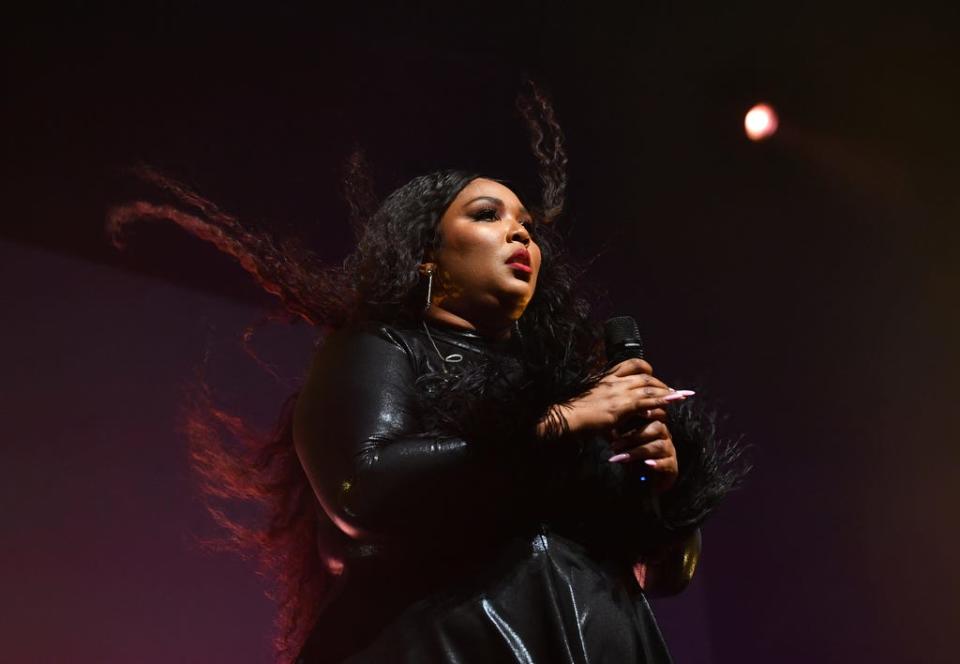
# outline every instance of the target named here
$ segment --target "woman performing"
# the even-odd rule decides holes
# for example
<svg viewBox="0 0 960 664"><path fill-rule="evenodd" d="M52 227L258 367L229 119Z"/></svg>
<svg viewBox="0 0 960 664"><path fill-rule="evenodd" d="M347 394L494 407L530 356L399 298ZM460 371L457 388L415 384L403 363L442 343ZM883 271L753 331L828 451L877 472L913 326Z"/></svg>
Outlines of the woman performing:
<svg viewBox="0 0 960 664"><path fill-rule="evenodd" d="M604 356L601 327L592 321L554 222L563 207L565 157L558 128L547 100L535 88L522 107L533 132L543 189L536 206L503 181L473 173L446 170L418 177L390 194L374 213L364 213L365 186L348 189L360 223L357 247L338 270L321 268L304 252L249 231L193 193L147 170L145 175L178 197L180 209L138 203L112 211L113 231L133 218L171 219L232 254L293 312L329 330L301 389L288 403L274 438L261 444L203 396L192 416L193 459L211 495L257 500L268 508L270 520L259 528L241 527L217 509L211 512L230 532L234 544L254 551L278 580L282 659L311 664L346 662L466 663L667 662L671 661L643 590L678 591L690 577L702 522L738 479L735 447L718 444L711 419L698 411L690 390L675 390L653 375L652 366L638 357L611 365ZM217 425L248 441L247 453L220 444Z"/></svg>

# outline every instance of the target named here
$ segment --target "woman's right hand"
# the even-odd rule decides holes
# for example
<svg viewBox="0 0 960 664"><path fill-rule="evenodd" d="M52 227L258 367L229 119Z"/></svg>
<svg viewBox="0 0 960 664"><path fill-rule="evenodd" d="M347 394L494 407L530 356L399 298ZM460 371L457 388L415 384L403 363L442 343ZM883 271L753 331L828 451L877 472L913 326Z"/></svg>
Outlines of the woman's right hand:
<svg viewBox="0 0 960 664"><path fill-rule="evenodd" d="M618 364L607 373L594 388L566 403L553 406L549 417L562 417L566 422L565 430L571 433L578 432L597 431L616 436L618 427L635 416L650 420L666 421L665 406L674 401L684 399L693 393L689 391L676 391L653 376L652 366L642 359L632 358ZM545 428L543 420L538 428L538 434L544 435Z"/></svg>

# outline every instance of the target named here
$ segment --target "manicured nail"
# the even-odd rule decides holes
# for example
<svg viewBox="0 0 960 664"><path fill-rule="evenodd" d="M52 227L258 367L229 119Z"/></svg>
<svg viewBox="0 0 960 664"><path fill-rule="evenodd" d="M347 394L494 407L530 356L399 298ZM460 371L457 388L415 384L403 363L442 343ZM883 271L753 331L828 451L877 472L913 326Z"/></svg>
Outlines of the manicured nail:
<svg viewBox="0 0 960 664"><path fill-rule="evenodd" d="M618 454L608 459L608 462L613 463L619 463L629 459L630 458L629 454Z"/></svg>
<svg viewBox="0 0 960 664"><path fill-rule="evenodd" d="M684 396L692 396L696 394L696 392L692 390L679 390L674 393L678 394L682 394Z"/></svg>
<svg viewBox="0 0 960 664"><path fill-rule="evenodd" d="M682 400L686 398L686 396L680 392L675 392L663 397L663 401L670 402L678 400Z"/></svg>
<svg viewBox="0 0 960 664"><path fill-rule="evenodd" d="M652 467L656 467L657 463L656 460L652 459L647 459L645 460L644 461L644 465L645 464Z"/></svg>

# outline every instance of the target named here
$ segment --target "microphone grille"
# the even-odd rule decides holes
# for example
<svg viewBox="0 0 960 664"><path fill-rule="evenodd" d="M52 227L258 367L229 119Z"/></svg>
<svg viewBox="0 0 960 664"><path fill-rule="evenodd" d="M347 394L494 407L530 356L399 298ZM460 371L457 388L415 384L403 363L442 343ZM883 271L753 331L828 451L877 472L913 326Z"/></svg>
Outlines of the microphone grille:
<svg viewBox="0 0 960 664"><path fill-rule="evenodd" d="M616 364L625 359L633 357L644 359L643 343L635 320L629 316L619 316L607 320L604 327L604 340L605 350L609 366Z"/></svg>
<svg viewBox="0 0 960 664"><path fill-rule="evenodd" d="M604 326L604 333L606 348L612 348L621 345L627 342L640 342L640 337L639 330L636 322L631 316L621 316L607 319Z"/></svg>

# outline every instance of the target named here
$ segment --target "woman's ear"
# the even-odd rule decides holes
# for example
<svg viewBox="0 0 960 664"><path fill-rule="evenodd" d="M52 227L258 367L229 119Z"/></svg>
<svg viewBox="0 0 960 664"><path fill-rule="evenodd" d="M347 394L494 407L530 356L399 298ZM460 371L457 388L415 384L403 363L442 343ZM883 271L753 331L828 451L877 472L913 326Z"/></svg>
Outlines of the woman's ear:
<svg viewBox="0 0 960 664"><path fill-rule="evenodd" d="M418 268L418 270L421 275L425 275L431 272L437 272L437 265L432 251L428 249L424 254L424 258Z"/></svg>

